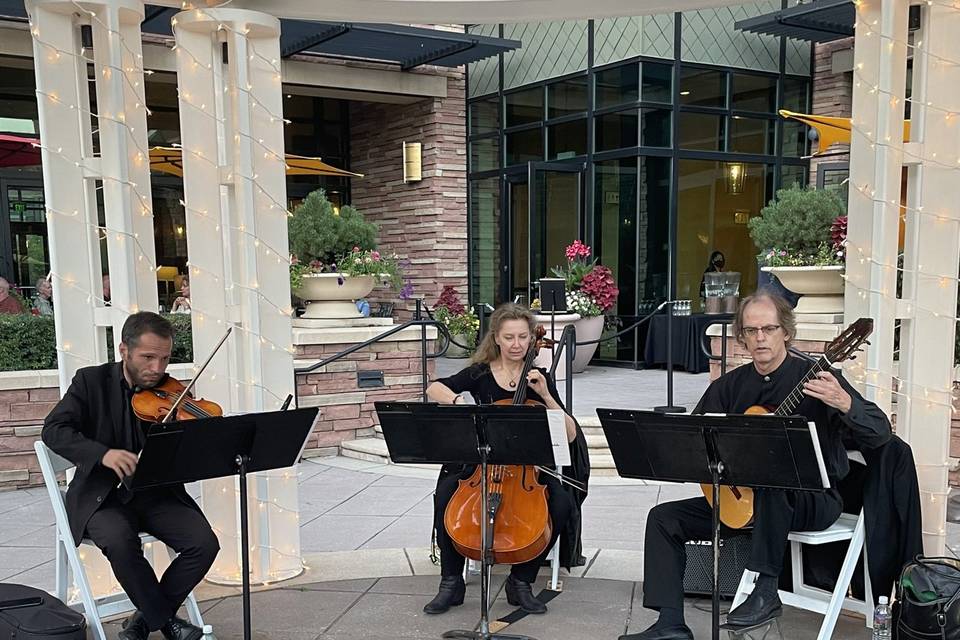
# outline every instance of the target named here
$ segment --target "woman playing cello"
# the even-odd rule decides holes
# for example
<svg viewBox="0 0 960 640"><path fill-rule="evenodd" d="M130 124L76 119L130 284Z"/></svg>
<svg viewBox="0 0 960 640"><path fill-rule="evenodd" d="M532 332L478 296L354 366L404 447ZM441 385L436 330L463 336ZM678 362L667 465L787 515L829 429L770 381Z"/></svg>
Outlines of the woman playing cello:
<svg viewBox="0 0 960 640"><path fill-rule="evenodd" d="M426 389L429 400L446 404L464 403L463 393L469 392L477 404L491 404L499 400L509 400L515 396L518 385L527 384L527 397L543 404L549 409L564 410L555 385L544 369L534 368L521 380L525 359L533 341L536 323L532 314L525 307L509 303L500 306L490 317L490 329L481 342L468 367L455 375L435 381ZM538 474L540 483L546 486L548 509L552 525L552 536L545 552L530 561L513 565L505 587L508 603L531 613L546 613L546 606L533 596L531 585L536 579L540 566L561 534L561 562L568 567L580 563L579 534L579 507L585 497L589 468L585 438L573 417L565 413L566 438L570 444L572 466L564 468L564 474L572 477L578 488L568 487L552 476L542 472ZM465 558L456 549L444 523L445 511L460 483L474 474L475 466L443 465L435 492L434 522L441 563L441 580L437 596L423 608L426 613L438 614L463 603L465 592L463 573Z"/></svg>

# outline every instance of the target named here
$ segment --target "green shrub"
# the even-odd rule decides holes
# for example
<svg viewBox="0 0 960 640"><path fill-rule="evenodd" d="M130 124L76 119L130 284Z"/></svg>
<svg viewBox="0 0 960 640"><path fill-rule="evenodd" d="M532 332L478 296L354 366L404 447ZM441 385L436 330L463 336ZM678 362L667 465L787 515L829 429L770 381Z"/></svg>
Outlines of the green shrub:
<svg viewBox="0 0 960 640"><path fill-rule="evenodd" d="M793 187L776 191L776 198L761 210L761 215L750 220L748 224L751 237L761 253L760 258L763 262L769 259L768 253L772 250L782 253L784 258L792 258L796 264L821 264L840 263L840 259L830 256L829 246L832 241L831 227L837 217L845 214L844 204L833 191Z"/></svg>
<svg viewBox="0 0 960 640"><path fill-rule="evenodd" d="M51 369L57 369L56 341L54 319L50 316L36 316L29 314L20 314L14 315L0 314L0 371ZM174 326L175 334L171 363L193 362L190 314L163 314ZM108 344L112 343L112 331L108 327L107 334ZM112 355L107 361L114 361Z"/></svg>
<svg viewBox="0 0 960 640"><path fill-rule="evenodd" d="M311 193L294 211L288 222L289 251L297 257L302 265L317 260L326 265L333 263L338 257L348 254L357 246L362 250L372 250L376 248L377 224L366 222L356 209L350 206L343 206L337 212L326 197L323 189Z"/></svg>

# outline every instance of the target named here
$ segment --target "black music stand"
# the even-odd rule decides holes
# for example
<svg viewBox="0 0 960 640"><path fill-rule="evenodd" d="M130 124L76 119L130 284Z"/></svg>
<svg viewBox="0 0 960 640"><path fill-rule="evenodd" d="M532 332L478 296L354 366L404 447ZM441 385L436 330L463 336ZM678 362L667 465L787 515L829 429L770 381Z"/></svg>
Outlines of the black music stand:
<svg viewBox="0 0 960 640"><path fill-rule="evenodd" d="M131 485L134 491L155 487L239 475L242 579L243 640L251 639L247 485L247 474L294 466L299 461L319 411L316 407L295 410L268 412L155 424L149 428Z"/></svg>
<svg viewBox="0 0 960 640"><path fill-rule="evenodd" d="M491 633L489 627L489 568L493 564L489 524L493 524L497 505L491 505L488 497L487 464L555 466L553 449L545 407L540 406L512 405L442 405L430 403L376 402L375 406L392 462L402 463L479 464L482 470L483 513L489 516L481 518L481 538L484 551L481 563L481 617L477 630L456 630L445 632L442 638L458 638L472 640L534 640L527 636Z"/></svg>
<svg viewBox="0 0 960 640"><path fill-rule="evenodd" d="M670 415L657 412L605 409L597 408L598 414L619 475L623 477L676 482L692 482L712 485L713 576L712 581L712 639L719 640L719 550L720 532L719 489L720 485L789 490L823 491L829 484L818 440L806 419L798 416L736 415Z"/></svg>

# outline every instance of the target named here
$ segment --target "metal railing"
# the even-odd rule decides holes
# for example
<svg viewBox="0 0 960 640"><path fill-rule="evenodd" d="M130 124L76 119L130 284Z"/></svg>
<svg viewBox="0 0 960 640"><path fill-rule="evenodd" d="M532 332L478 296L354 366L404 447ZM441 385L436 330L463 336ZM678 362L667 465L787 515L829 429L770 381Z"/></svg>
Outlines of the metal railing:
<svg viewBox="0 0 960 640"><path fill-rule="evenodd" d="M725 375L727 368L727 343L728 333L727 329L733 322L733 320L719 320L704 327L704 333L700 336L699 345L708 360L713 361L720 360L720 375ZM713 354L705 339L707 331L711 327L718 324L722 326L721 333L721 352L719 356Z"/></svg>

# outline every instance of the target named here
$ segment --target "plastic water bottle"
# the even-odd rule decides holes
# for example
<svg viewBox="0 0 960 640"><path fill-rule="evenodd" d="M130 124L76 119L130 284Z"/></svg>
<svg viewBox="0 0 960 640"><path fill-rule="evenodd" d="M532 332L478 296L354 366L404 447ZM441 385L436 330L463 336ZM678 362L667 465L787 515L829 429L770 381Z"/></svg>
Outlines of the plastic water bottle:
<svg viewBox="0 0 960 640"><path fill-rule="evenodd" d="M873 640L890 640L891 636L891 613L887 596L880 596L879 600L874 612L873 635Z"/></svg>

